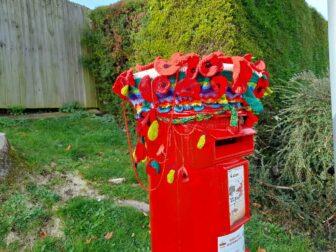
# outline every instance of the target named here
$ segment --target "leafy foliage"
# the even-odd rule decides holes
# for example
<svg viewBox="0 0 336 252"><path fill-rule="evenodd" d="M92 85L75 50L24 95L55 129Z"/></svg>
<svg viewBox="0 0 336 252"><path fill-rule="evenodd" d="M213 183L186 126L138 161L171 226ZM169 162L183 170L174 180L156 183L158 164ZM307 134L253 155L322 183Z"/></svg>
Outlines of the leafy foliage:
<svg viewBox="0 0 336 252"><path fill-rule="evenodd" d="M115 115L119 123L122 119L122 111L120 105L120 99L111 93L111 87L116 77L124 70L129 67L129 59L134 52L132 41L132 34L138 30L142 19L145 14L145 7L143 1L135 0L129 1L121 1L111 6L98 8L90 13L91 27L84 32L83 43L89 52L82 60L83 64L89 69L95 79L99 102L101 107L104 111L108 111Z"/></svg>
<svg viewBox="0 0 336 252"><path fill-rule="evenodd" d="M62 107L58 110L61 112L70 113L74 113L74 112L83 110L83 108L81 104L77 101L73 101L73 102L66 103L62 105Z"/></svg>
<svg viewBox="0 0 336 252"><path fill-rule="evenodd" d="M16 106L12 106L8 108L8 113L13 116L23 115L25 108L25 107L18 105Z"/></svg>
<svg viewBox="0 0 336 252"><path fill-rule="evenodd" d="M312 70L319 74L325 71L327 64L327 22L313 9L308 7L304 0L287 1L279 0L269 1L265 0L257 1L251 0L225 1L193 0L189 1L179 0L174 1L164 0L148 0L148 14L140 31L135 36L134 48L137 48L134 57L135 61L144 63L152 60L158 55L166 57L177 51L184 52L194 51L201 54L219 50L231 54L243 54L250 52L257 58L262 58L267 62L272 78L280 78L287 79L293 74L303 70Z"/></svg>
<svg viewBox="0 0 336 252"><path fill-rule="evenodd" d="M264 204L272 202L273 207L287 210L288 218L294 219L307 231L314 235L326 234L327 239L335 236L335 224L329 219L336 211L333 177L327 172L332 165L332 133L329 80L328 78L318 79L310 72L295 75L289 82L286 89L280 87L277 91L282 94L283 107L274 118L276 122L264 132L270 136L262 138L267 142L258 144L263 151L257 153L257 166L252 169L252 179L256 198ZM286 186L287 190L277 189L277 185ZM276 186L270 188L269 184Z"/></svg>
<svg viewBox="0 0 336 252"><path fill-rule="evenodd" d="M168 57L175 52L187 53L193 51L202 55L218 50L228 53L235 53L236 42L235 37L236 28L233 22L233 1L202 1L195 0L187 1L179 0L175 1L163 0L164 1L148 0L148 12L144 24L141 28L140 32L136 34L134 45L136 52L133 59L137 62L147 63L153 60L156 56L160 55L164 57Z"/></svg>
<svg viewBox="0 0 336 252"><path fill-rule="evenodd" d="M327 23L324 19L315 9L308 7L307 3L303 0L286 1L280 0L272 0L274 1L262 0L257 1L251 0L237 0L235 7L234 16L233 20L236 25L237 29L236 43L238 47L238 53L242 54L247 52L251 52L258 58L262 58L267 62L268 70L271 75L271 79L275 80L279 78L287 80L294 74L306 70L310 70L318 74L324 73L327 67L328 61ZM277 82L273 82L272 86L277 85Z"/></svg>

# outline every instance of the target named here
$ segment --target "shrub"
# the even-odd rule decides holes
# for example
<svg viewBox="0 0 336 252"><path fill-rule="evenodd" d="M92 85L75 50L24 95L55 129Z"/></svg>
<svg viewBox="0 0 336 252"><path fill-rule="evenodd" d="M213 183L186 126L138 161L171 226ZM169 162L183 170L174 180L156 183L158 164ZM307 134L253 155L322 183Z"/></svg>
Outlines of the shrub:
<svg viewBox="0 0 336 252"><path fill-rule="evenodd" d="M300 229L315 235L328 238L335 236L335 225L330 218L336 211L333 177L327 172L333 164L332 145L332 121L331 117L329 79L327 78L318 79L310 71L294 76L289 82L285 89L279 87L277 91L281 94L283 107L275 117L271 127L264 132L269 135L264 143L259 142L259 147L263 150L256 155L257 161L251 171L253 185L255 196L259 201L276 209L284 209L287 214L286 223L300 223Z"/></svg>
<svg viewBox="0 0 336 252"><path fill-rule="evenodd" d="M134 46L136 50L133 56L134 61L145 63L149 62L159 55L166 57L177 51L184 52L192 51L203 54L219 50L231 54L244 54L250 52L257 58L263 58L267 63L272 79L279 78L287 79L295 73L305 70L312 70L319 74L325 71L328 62L327 23L314 9L308 7L304 0L285 1L281 0L262 0L258 1L250 0L229 0L225 1L197 0L186 1L182 0L171 1L167 0L148 0L148 12L139 32L135 36Z"/></svg>
<svg viewBox="0 0 336 252"><path fill-rule="evenodd" d="M83 64L87 67L95 79L99 103L102 110L107 111L115 115L118 122L122 122L122 112L119 98L111 93L111 88L116 78L121 72L129 67L129 59L134 52L133 44L131 40L132 34L138 30L142 19L145 14L145 7L143 1L134 0L130 1L121 1L110 6L98 8L90 13L91 27L85 31L82 42L89 52L82 60Z"/></svg>

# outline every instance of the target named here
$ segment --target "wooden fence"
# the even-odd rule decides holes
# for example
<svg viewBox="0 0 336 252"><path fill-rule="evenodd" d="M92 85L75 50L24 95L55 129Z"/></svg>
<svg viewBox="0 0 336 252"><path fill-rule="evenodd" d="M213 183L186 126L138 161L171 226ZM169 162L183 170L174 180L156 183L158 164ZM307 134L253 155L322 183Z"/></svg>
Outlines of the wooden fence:
<svg viewBox="0 0 336 252"><path fill-rule="evenodd" d="M83 52L80 41L83 28L88 24L87 16L88 8L63 0L0 0L0 108L6 108L19 105L28 108L57 108L66 102L79 101L84 107L97 107L97 102L94 81L80 63L80 58Z"/></svg>

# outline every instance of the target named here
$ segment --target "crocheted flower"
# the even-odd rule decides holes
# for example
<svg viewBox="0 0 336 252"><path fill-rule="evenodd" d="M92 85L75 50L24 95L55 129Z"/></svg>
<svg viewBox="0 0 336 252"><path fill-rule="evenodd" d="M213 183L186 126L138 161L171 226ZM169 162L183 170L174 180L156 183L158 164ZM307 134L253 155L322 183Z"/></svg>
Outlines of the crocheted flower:
<svg viewBox="0 0 336 252"><path fill-rule="evenodd" d="M216 94L216 98L220 98L223 94L224 95L228 87L228 81L224 76L220 75L213 77L210 81L211 86L213 90Z"/></svg>
<svg viewBox="0 0 336 252"><path fill-rule="evenodd" d="M170 76L174 74L179 70L180 66L171 61L165 60L166 59L157 58L154 62L154 67L157 72L161 75L168 76Z"/></svg>
<svg viewBox="0 0 336 252"><path fill-rule="evenodd" d="M139 90L144 100L148 102L153 102L157 101L157 98L152 89L151 82L151 80L149 76L147 75L142 78L140 83L139 86Z"/></svg>
<svg viewBox="0 0 336 252"><path fill-rule="evenodd" d="M201 88L199 84L195 79L185 78L177 83L175 90L175 94L178 96L187 97L191 97L195 99L198 99L200 95Z"/></svg>
<svg viewBox="0 0 336 252"><path fill-rule="evenodd" d="M259 78L258 81L258 82L253 92L256 97L259 98L263 97L267 88L269 87L269 74L267 72L263 72L263 77Z"/></svg>
<svg viewBox="0 0 336 252"><path fill-rule="evenodd" d="M233 63L232 88L233 91L238 94L242 94L246 92L247 86L247 84L251 78L253 74L252 68L251 67L248 61L241 57L231 57Z"/></svg>
<svg viewBox="0 0 336 252"><path fill-rule="evenodd" d="M222 64L217 55L213 53L202 58L202 59L199 63L199 72L205 77L211 77L215 75L216 73L221 71L222 69Z"/></svg>
<svg viewBox="0 0 336 252"><path fill-rule="evenodd" d="M123 72L118 76L121 76L125 78L126 80L128 85L135 87L135 82L133 74L133 69L131 68L128 70Z"/></svg>
<svg viewBox="0 0 336 252"><path fill-rule="evenodd" d="M120 98L125 99L127 98L129 89L129 85L126 83L128 83L125 76L119 75L116 80L112 88L112 91L116 93Z"/></svg>
<svg viewBox="0 0 336 252"><path fill-rule="evenodd" d="M162 94L167 94L171 85L169 78L165 76L158 76L154 78L152 82L152 87L155 93Z"/></svg>
<svg viewBox="0 0 336 252"><path fill-rule="evenodd" d="M198 71L198 66L200 58L197 54L189 54L185 62L186 66L187 64L186 76L187 78L194 79L197 77Z"/></svg>

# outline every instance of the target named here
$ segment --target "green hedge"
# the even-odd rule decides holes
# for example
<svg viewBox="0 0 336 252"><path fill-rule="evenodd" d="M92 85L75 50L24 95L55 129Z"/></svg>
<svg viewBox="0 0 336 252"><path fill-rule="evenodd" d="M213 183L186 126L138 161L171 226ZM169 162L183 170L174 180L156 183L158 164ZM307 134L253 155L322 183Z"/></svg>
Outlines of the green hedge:
<svg viewBox="0 0 336 252"><path fill-rule="evenodd" d="M269 67L269 71L273 80L279 78L288 79L295 73L305 70L312 70L318 75L324 72L327 67L327 22L313 9L309 7L304 0L228 0L224 1L210 0L173 0L147 0L127 0L110 6L98 8L90 13L91 29L85 32L83 42L91 53L82 60L96 79L99 101L102 109L111 112L120 118L120 101L111 95L110 88L117 75L125 69L140 63L144 64L152 61L158 55L168 57L175 52L196 52L200 54L205 54L216 50L220 50L228 54L236 54L241 55L250 52L257 58L263 58ZM271 84L276 85L276 81Z"/></svg>
<svg viewBox="0 0 336 252"><path fill-rule="evenodd" d="M132 34L138 31L140 28L141 21L145 14L145 6L143 1L132 0L134 1L122 1L110 6L98 8L91 12L89 16L91 22L90 29L84 31L82 43L89 52L82 60L85 67L87 67L95 79L100 106L103 111L107 111L115 115L119 122L122 120L122 112L119 98L111 93L111 88L117 76L125 69L131 66L128 59L134 54L134 50L132 40Z"/></svg>
<svg viewBox="0 0 336 252"><path fill-rule="evenodd" d="M324 72L327 66L327 22L313 9L308 7L304 0L257 0L228 0L224 1L206 0L192 0L188 1L180 0L171 1L167 0L149 0L147 17L140 31L135 37L135 46L136 50L135 60L144 63L152 60L155 56L160 55L167 57L176 51L185 52L194 51L201 54L208 53L216 50L220 50L229 54L237 54L241 55L250 52L257 58L263 58L267 63L272 77L288 79L293 74L305 70L312 70L318 74Z"/></svg>

